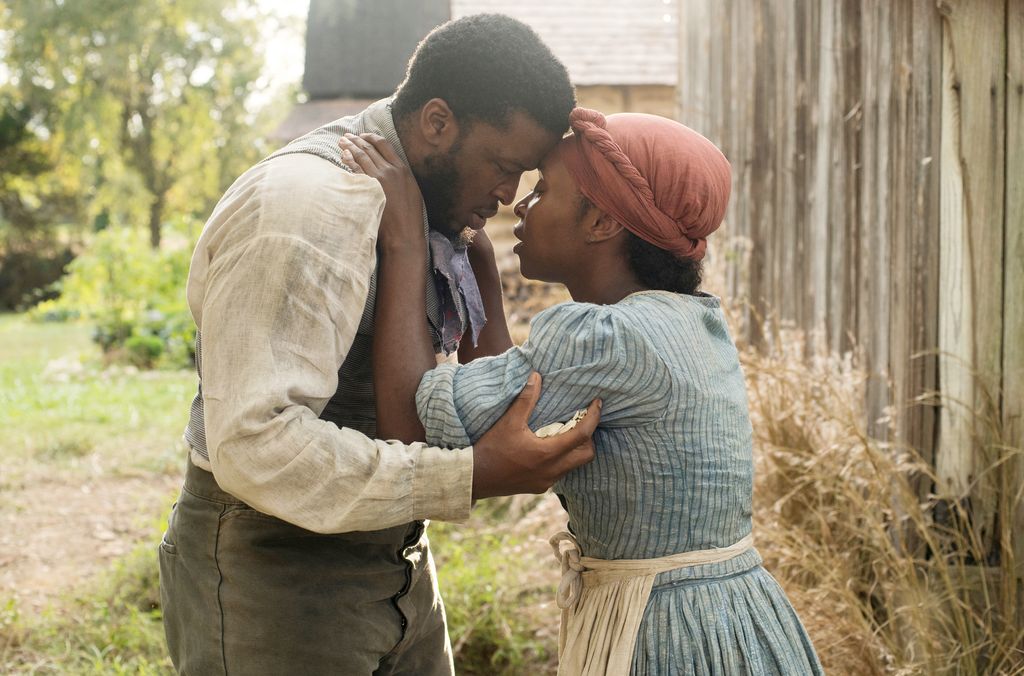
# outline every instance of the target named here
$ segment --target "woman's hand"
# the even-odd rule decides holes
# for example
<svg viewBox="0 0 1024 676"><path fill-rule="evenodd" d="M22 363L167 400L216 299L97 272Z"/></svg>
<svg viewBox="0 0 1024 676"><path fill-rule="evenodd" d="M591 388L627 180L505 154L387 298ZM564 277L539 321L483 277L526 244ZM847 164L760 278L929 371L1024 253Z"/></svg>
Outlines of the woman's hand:
<svg viewBox="0 0 1024 676"><path fill-rule="evenodd" d="M347 133L339 142L342 152L342 160L352 171L376 178L381 184L386 196L386 204L379 227L378 240L382 253L404 250L410 250L423 257L426 245L423 224L423 202L419 187L409 167L403 163L387 140L376 134L367 133L356 135Z"/></svg>

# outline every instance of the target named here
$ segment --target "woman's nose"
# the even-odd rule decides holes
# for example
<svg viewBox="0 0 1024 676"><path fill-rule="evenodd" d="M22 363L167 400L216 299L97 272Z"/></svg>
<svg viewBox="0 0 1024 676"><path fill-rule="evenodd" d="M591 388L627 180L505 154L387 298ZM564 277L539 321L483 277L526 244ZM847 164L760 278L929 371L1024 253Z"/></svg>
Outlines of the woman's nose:
<svg viewBox="0 0 1024 676"><path fill-rule="evenodd" d="M514 214L521 219L525 218L527 209L527 205L533 193L529 193L516 203L513 209Z"/></svg>

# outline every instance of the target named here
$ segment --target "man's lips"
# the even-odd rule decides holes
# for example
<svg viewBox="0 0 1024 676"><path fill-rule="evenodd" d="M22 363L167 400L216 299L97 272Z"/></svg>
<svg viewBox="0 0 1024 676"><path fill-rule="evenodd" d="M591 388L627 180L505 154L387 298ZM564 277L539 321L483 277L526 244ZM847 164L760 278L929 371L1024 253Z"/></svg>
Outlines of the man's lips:
<svg viewBox="0 0 1024 676"><path fill-rule="evenodd" d="M473 213L473 229L480 229L484 227L486 220L487 220L493 217L497 214L497 209L490 210L475 210Z"/></svg>

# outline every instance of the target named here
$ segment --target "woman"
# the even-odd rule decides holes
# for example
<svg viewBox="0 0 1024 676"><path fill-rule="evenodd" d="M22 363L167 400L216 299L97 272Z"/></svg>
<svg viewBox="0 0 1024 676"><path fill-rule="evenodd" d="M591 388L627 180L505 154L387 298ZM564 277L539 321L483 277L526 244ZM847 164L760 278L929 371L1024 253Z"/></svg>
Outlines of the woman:
<svg viewBox="0 0 1024 676"><path fill-rule="evenodd" d="M568 474L554 489L568 512L570 532L552 538L564 572L558 595L563 614L559 673L570 674L819 674L822 669L797 615L751 544L752 436L742 372L718 299L698 292L707 235L720 227L731 183L729 163L709 141L681 124L655 116L634 114L604 115L577 108L570 116L572 131L541 164L541 177L533 191L515 206L517 252L523 276L565 284L574 300L538 313L527 342L495 356L428 369L424 356L405 365L420 380L415 401L428 443L457 446L473 443L503 412L533 371L541 372L545 387L530 422L532 428L563 420L596 395L603 401L594 461ZM419 309L417 298L394 287L413 257L382 250L379 290L412 313ZM370 146L349 141L353 166L377 176L387 164ZM412 346L430 341L398 323L393 314L377 318L377 331ZM412 392L390 381L391 401L379 403L396 415ZM409 183L381 180L389 198L410 192Z"/></svg>

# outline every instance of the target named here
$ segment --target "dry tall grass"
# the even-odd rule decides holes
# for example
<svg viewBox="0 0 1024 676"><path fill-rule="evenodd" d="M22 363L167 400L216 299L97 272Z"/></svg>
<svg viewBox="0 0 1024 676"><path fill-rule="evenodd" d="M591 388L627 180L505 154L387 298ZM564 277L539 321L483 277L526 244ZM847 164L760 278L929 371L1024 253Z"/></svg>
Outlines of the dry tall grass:
<svg viewBox="0 0 1024 676"><path fill-rule="evenodd" d="M932 495L922 502L918 490L921 480L938 486L931 470L913 449L870 439L863 407L865 379L852 358L818 355L808 359L803 341L792 335L761 351L745 349L741 354L747 378L756 444L755 532L768 569L782 582L808 628L828 672L838 674L1024 674L1024 635L1019 616L1020 587L1014 576L1013 542L1023 534L1011 532L1009 519L1002 519L998 565L985 565L993 559L969 526L969 515L955 496ZM1021 461L1022 451L996 442L986 449L993 469L1001 478L1001 514L1008 514L1022 501L1021 487L1009 485L1008 465ZM984 422L998 439L998 426L987 418Z"/></svg>

